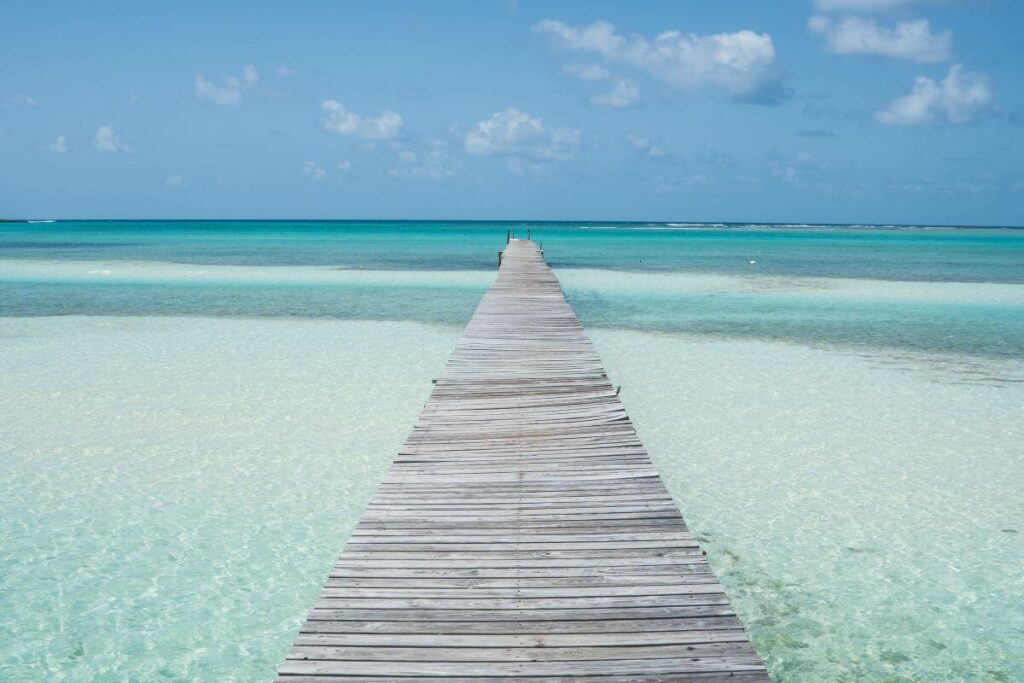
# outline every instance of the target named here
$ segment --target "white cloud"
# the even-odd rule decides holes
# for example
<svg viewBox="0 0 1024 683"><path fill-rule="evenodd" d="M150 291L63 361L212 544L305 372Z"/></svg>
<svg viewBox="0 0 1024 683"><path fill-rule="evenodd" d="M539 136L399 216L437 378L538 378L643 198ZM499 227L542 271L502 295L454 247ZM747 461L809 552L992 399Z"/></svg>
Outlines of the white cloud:
<svg viewBox="0 0 1024 683"><path fill-rule="evenodd" d="M858 11L863 12L884 11L906 7L916 4L921 4L930 0L815 0L814 5L819 11Z"/></svg>
<svg viewBox="0 0 1024 683"><path fill-rule="evenodd" d="M534 27L535 32L550 35L557 46L574 51L596 54L608 62L638 69L674 87L690 90L705 88L721 89L737 97L756 97L778 83L774 70L775 55L773 41L769 35L746 30L736 32L704 35L667 30L651 39L638 35L625 36L616 32L612 24L602 21L578 28L555 20L544 20Z"/></svg>
<svg viewBox="0 0 1024 683"><path fill-rule="evenodd" d="M582 63L574 62L563 66L563 72L568 75L582 80L593 81L599 81L612 78L611 72L603 66L593 63Z"/></svg>
<svg viewBox="0 0 1024 683"><path fill-rule="evenodd" d="M798 184L802 183L810 176L814 176L825 170L826 166L806 151L801 151L792 157L776 152L769 154L767 164L772 174L786 182Z"/></svg>
<svg viewBox="0 0 1024 683"><path fill-rule="evenodd" d="M282 65L275 67L274 72L276 76L285 78L293 76L297 74L296 70L284 65Z"/></svg>
<svg viewBox="0 0 1024 683"><path fill-rule="evenodd" d="M734 167L740 165L739 159L731 152L723 147L714 140L709 140L694 156L695 161L704 166Z"/></svg>
<svg viewBox="0 0 1024 683"><path fill-rule="evenodd" d="M67 152L67 137L63 134L59 134L54 142L47 147L51 150L56 153L63 153Z"/></svg>
<svg viewBox="0 0 1024 683"><path fill-rule="evenodd" d="M170 188L181 189L187 188L190 184L189 180L181 174L169 176L165 181L165 186Z"/></svg>
<svg viewBox="0 0 1024 683"><path fill-rule="evenodd" d="M302 166L302 172L306 177L315 182L321 181L327 176L327 171L319 166L313 161L306 161Z"/></svg>
<svg viewBox="0 0 1024 683"><path fill-rule="evenodd" d="M655 158L667 156L665 152L648 138L638 136L631 134L625 136L628 143L636 150L647 156Z"/></svg>
<svg viewBox="0 0 1024 683"><path fill-rule="evenodd" d="M207 99L218 105L240 105L242 101L240 84L237 78L230 77L224 86L220 86L204 78L201 74L197 74L195 80L195 95L198 100Z"/></svg>
<svg viewBox="0 0 1024 683"><path fill-rule="evenodd" d="M874 55L925 63L939 63L949 61L952 57L952 33L947 30L936 34L932 32L928 21L924 19L897 23L893 28L881 26L873 19L846 17L837 22L822 16L813 16L808 23L809 29L826 37L826 49L832 53L842 55Z"/></svg>
<svg viewBox="0 0 1024 683"><path fill-rule="evenodd" d="M593 95L588 99L592 104L619 108L631 106L639 100L640 94L638 86L631 81L621 79L616 81L612 89L609 91Z"/></svg>
<svg viewBox="0 0 1024 683"><path fill-rule="evenodd" d="M242 74L242 79L245 86L252 86L258 83L260 78L258 70L253 65L247 65L243 67Z"/></svg>
<svg viewBox="0 0 1024 683"><path fill-rule="evenodd" d="M563 128L550 130L545 127L541 119L533 117L517 109L511 107L479 122L463 137L464 149L468 154L505 156L544 161L564 160L573 157L580 143L580 131Z"/></svg>
<svg viewBox="0 0 1024 683"><path fill-rule="evenodd" d="M39 104L36 99L30 95L21 93L22 94L14 94L3 98L2 105L5 108L11 108L20 106L31 107L35 107Z"/></svg>
<svg viewBox="0 0 1024 683"><path fill-rule="evenodd" d="M242 96L244 91L257 84L260 79L259 71L252 65L243 66L241 76L228 76L221 86L205 78L201 73L196 75L195 82L195 97L201 100L206 99L218 105L241 105L243 100Z"/></svg>
<svg viewBox="0 0 1024 683"><path fill-rule="evenodd" d="M918 77L909 93L892 101L884 108L876 112L874 116L877 121L884 124L909 126L937 124L963 125L972 122L978 114L987 108L991 100L991 91L986 78L980 74L967 72L959 63L951 66L946 77L940 83L928 77Z"/></svg>
<svg viewBox="0 0 1024 683"><path fill-rule="evenodd" d="M527 176L536 179L549 175L550 171L548 164L541 162L533 162L517 157L512 157L507 160L506 169L510 174L520 176Z"/></svg>
<svg viewBox="0 0 1024 683"><path fill-rule="evenodd" d="M400 134L402 126L402 117L397 113L385 110L377 117L363 117L351 111L347 110L345 106L336 100L327 100L322 102L321 107L324 113L322 124L327 131L340 135L349 135L364 139L391 139L396 137Z"/></svg>
<svg viewBox="0 0 1024 683"><path fill-rule="evenodd" d="M340 171L345 173L349 172L352 168L352 162L345 160L338 162L336 167Z"/></svg>
<svg viewBox="0 0 1024 683"><path fill-rule="evenodd" d="M640 94L639 87L632 81L617 76L601 65L593 63L581 63L573 62L563 67L563 72L575 78L592 82L615 81L610 90L589 96L589 102L594 105L620 108L633 105L639 100Z"/></svg>
<svg viewBox="0 0 1024 683"><path fill-rule="evenodd" d="M93 141L96 149L103 152L114 153L125 153L130 154L134 152L132 148L121 141L116 134L111 125L99 127L96 133Z"/></svg>
<svg viewBox="0 0 1024 683"><path fill-rule="evenodd" d="M398 165L388 171L391 176L407 180L440 182L457 175L460 170L461 164L452 156L449 143L441 139L434 138L427 141L424 148L417 152L407 149L401 150L398 154Z"/></svg>

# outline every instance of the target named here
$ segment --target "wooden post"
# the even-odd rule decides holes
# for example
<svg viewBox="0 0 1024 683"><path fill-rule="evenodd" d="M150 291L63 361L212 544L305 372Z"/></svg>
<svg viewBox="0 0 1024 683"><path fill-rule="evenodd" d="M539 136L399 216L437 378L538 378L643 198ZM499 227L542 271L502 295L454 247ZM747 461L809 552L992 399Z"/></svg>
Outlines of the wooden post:
<svg viewBox="0 0 1024 683"><path fill-rule="evenodd" d="M500 269L502 263L502 259L503 251L499 250L498 253L498 268Z"/></svg>

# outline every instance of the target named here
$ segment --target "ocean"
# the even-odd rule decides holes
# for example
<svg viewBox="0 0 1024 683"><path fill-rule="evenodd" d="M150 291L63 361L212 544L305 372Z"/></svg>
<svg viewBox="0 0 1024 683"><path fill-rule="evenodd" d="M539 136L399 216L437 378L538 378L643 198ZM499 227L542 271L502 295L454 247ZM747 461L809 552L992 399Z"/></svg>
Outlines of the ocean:
<svg viewBox="0 0 1024 683"><path fill-rule="evenodd" d="M493 277L508 230L539 242L605 363L641 436L776 680L1020 680L1024 672L1024 230L1011 228L665 223L62 221L0 224L0 630L0 680L271 680L326 573L412 423L455 341Z"/></svg>

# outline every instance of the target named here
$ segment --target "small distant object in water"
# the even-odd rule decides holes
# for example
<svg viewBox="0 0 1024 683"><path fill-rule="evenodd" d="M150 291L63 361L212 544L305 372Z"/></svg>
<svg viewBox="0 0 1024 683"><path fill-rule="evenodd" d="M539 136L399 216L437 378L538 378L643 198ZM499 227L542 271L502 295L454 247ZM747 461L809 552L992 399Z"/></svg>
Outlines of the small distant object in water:
<svg viewBox="0 0 1024 683"><path fill-rule="evenodd" d="M750 259L749 264L754 265L757 263L756 260L751 260Z"/></svg>

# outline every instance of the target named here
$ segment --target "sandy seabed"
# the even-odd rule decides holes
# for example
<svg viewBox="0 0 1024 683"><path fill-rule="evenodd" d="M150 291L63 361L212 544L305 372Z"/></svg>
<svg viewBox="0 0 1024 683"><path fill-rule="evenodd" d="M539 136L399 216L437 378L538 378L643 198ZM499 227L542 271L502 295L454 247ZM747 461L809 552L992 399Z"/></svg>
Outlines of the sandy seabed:
<svg viewBox="0 0 1024 683"><path fill-rule="evenodd" d="M62 317L0 319L0 632L0 678L7 680L157 679L270 680L338 552L420 409L460 330L450 327L398 322L165 318ZM1023 679L1024 563L1024 388L1019 361L956 361L919 355L595 329L591 334L639 432L778 680L1016 680Z"/></svg>

